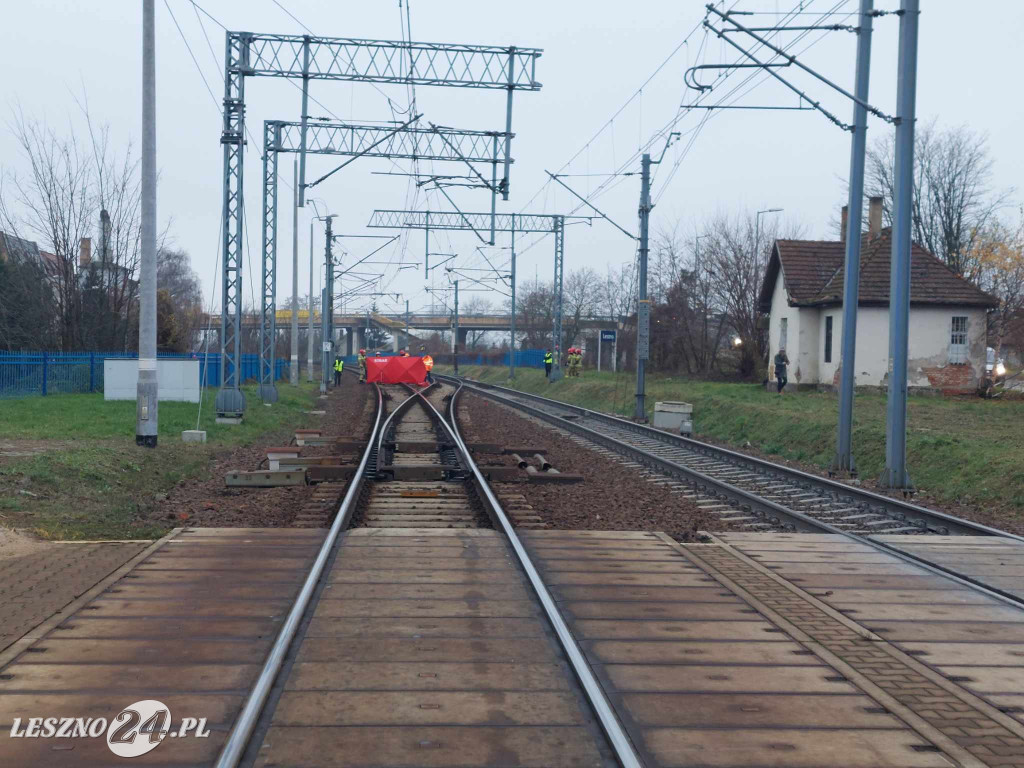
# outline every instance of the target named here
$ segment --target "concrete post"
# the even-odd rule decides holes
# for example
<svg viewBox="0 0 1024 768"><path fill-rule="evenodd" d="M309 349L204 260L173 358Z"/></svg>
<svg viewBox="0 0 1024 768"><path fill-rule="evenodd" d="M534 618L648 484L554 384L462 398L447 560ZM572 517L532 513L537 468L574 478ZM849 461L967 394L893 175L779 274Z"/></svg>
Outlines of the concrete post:
<svg viewBox="0 0 1024 768"><path fill-rule="evenodd" d="M509 379L515 379L516 331L516 261L515 238L515 214L512 214L511 239L511 263L510 267L511 299L510 331Z"/></svg>
<svg viewBox="0 0 1024 768"><path fill-rule="evenodd" d="M901 0L899 36L897 95L897 122L895 138L894 191L894 210L892 234L889 348L886 460L886 466L880 481L881 486L912 491L913 487L906 466L906 431L908 347L914 156L914 129L915 117L919 0Z"/></svg>
<svg viewBox="0 0 1024 768"><path fill-rule="evenodd" d="M310 235L309 248L310 252L309 267L309 294L308 341L307 345L308 349L307 381L311 383L313 380L314 356L314 319L313 306L314 302L313 298L314 294L314 276L315 272L314 265L313 224L313 219L310 222Z"/></svg>
<svg viewBox="0 0 1024 768"><path fill-rule="evenodd" d="M156 339L157 327L156 214L156 160L155 39L154 0L144 0L143 5L141 189L141 243L139 339L139 357L137 389L136 445L156 448L158 435L158 392Z"/></svg>
<svg viewBox="0 0 1024 768"><path fill-rule="evenodd" d="M293 252L292 267L293 271L292 288L291 344L290 367L290 383L293 387L298 385L299 377L299 333L298 310L298 193L299 186L298 179L298 165L296 159L293 165L294 186L293 201Z"/></svg>

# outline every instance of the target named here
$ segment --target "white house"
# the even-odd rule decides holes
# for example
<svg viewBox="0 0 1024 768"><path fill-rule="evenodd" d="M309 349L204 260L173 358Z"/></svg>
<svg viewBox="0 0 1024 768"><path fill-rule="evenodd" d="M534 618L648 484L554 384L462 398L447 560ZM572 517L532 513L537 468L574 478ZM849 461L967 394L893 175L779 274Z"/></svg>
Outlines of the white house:
<svg viewBox="0 0 1024 768"><path fill-rule="evenodd" d="M773 356L783 347L790 361L788 376L792 384L817 386L838 386L842 332L842 303L844 284L845 233L840 241L776 240L760 294L760 309L770 315L769 380L774 378ZM911 255L911 301L909 327L908 387L958 392L974 391L985 374L987 315L999 302L952 271L932 254L914 243ZM891 239L891 229L881 227L881 198L872 198L869 210L869 231L862 235L855 378L857 386L887 386Z"/></svg>

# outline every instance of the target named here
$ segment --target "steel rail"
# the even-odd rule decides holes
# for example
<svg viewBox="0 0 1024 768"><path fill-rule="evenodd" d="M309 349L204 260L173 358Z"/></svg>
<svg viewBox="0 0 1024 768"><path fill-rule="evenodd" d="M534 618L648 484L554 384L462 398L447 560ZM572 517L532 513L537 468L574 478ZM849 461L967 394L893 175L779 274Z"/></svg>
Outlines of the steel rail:
<svg viewBox="0 0 1024 768"><path fill-rule="evenodd" d="M774 509L777 514L776 519L790 519L798 530L838 535L868 545L900 559L1016 607L1024 606L1024 598L927 559L871 537L845 531L735 487L726 482L656 456L642 449L585 427L565 420L553 414L491 392L485 387L467 384L459 379L441 374L435 374L435 378L463 384L464 388L541 419L560 428L583 436L621 454L640 459L643 463L671 474L700 478L703 482L692 482L696 489L710 495L724 497L742 508L759 512L763 515ZM638 427L642 426L576 406L501 387L493 387L569 409ZM962 520L965 524L982 529L981 535L1023 541L1022 537L968 521ZM736 499L749 498L752 502L749 506ZM755 460L773 468L779 465ZM928 514L933 511L920 508ZM740 454L735 454L743 458L751 458Z"/></svg>
<svg viewBox="0 0 1024 768"><path fill-rule="evenodd" d="M543 608L602 728L623 768L642 768L642 763L633 745L563 618L548 589L522 544L504 510L477 466L459 432L455 416L458 398L464 386L464 382L456 381L457 388L450 402L450 424L422 393L418 393L429 410L436 414L444 428L452 437L465 468L471 471L478 490L482 492L496 519L500 525Z"/></svg>
<svg viewBox="0 0 1024 768"><path fill-rule="evenodd" d="M689 438L675 435L624 419L571 404L497 385L466 382L469 389L486 392L496 390L514 398L526 399L583 416L669 444L695 451L711 457L733 462L757 470L782 477L805 488L811 488L831 496L846 496L853 502L879 507L903 519L948 528L949 532L968 535L998 536L1024 543L1024 537L928 508L852 486L796 469Z"/></svg>
<svg viewBox="0 0 1024 768"><path fill-rule="evenodd" d="M235 768L243 756L248 746L250 737L282 665L339 534L348 524L363 485L366 467L375 443L374 438L381 425L384 403L381 387L375 385L377 393L377 411L373 429L355 474L339 507L332 525L273 645L236 721L215 763L216 768Z"/></svg>

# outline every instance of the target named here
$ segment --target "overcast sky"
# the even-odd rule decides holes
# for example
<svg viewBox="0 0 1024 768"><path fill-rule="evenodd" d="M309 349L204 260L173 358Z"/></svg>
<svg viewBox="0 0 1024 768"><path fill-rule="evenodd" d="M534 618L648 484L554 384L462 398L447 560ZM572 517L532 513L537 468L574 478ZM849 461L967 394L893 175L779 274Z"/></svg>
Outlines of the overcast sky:
<svg viewBox="0 0 1024 768"><path fill-rule="evenodd" d="M569 214L578 202L547 178L544 169L582 175L565 180L585 195L607 179L596 175L615 171L699 95L683 85L683 72L694 63L732 62L737 54L699 29L705 6L696 0L481 2L477 0L410 0L413 40L543 48L536 74L544 89L514 95L511 197L499 211ZM706 111L683 113L675 127L685 139L669 149L655 179L652 232L681 221L688 227L711 214L778 207L812 237L831 237L830 219L842 200L849 159L849 135L813 111L718 111L701 127ZM15 106L63 131L84 129L73 94L87 93L94 120L109 123L116 141L138 143L140 124L141 3L124 0L3 0L0 159L5 171L25 172L25 163L6 125ZM199 65L198 70L163 0L157 0L158 216L201 276L206 297L219 308L219 288L214 295L222 187L221 111L224 31L185 0L167 0ZM1018 0L986 0L984 8L957 0L925 0L921 18L917 116L947 126L964 123L988 136L997 187L1024 189L1024 153L1019 146L1024 113L1019 84L1024 4ZM230 30L303 34L302 22L317 35L400 40L399 0L347 1L279 0L298 22L272 0L203 0L197 4ZM381 234L364 228L374 208L446 208L437 192L412 194L406 177L373 173L409 169L409 163L363 158L341 171L313 192L337 216L336 232ZM425 121L474 130L504 130L503 91L418 87L415 98ZM312 82L310 114L366 122L392 119L385 93L403 110L408 99L404 86ZM380 254L386 290L403 294L399 303L381 302L385 311L430 306L423 275L422 232ZM632 262L635 244L607 223L567 229L566 268ZM246 84L247 126L259 138L264 119L299 119L300 91L284 80L250 77ZM852 91L855 35L815 32L795 45L802 59ZM894 112L898 18L890 14L875 20L870 101L888 114ZM627 229L635 232L639 176L616 177L594 203ZM279 306L285 306L291 291L291 156L284 156L281 191ZM245 169L250 266L259 268L260 174L259 148L249 145ZM520 236L520 280L551 280L553 244L550 237L527 249L535 236ZM796 99L781 86L756 73L738 104L794 106ZM437 237L431 250L459 253L458 265L480 267L476 236L469 232ZM850 121L851 104L842 96L789 69L785 74L843 120ZM737 9L770 12L744 19L765 27L799 4L794 0L738 0ZM833 24L856 10L857 1L806 0L794 24L814 23L818 13L838 9ZM309 286L309 207L299 218L300 294ZM488 210L489 196L484 189L451 192L462 210ZM343 242L347 264L371 250L372 239ZM751 73L734 74L704 99L714 104ZM315 177L338 165L338 158L310 156L308 173ZM250 268L244 278L245 304L252 303L259 276ZM323 234L314 238L317 274L322 270ZM868 136L881 136L889 127L872 118ZM879 9L897 9L898 0L876 0ZM437 173L463 173L451 164L437 164ZM676 52L637 96L638 89L678 47ZM509 252L501 249L491 256L500 267ZM432 280L439 287L446 282L439 269ZM396 271L400 261L420 267ZM639 171L638 161L623 170Z"/></svg>

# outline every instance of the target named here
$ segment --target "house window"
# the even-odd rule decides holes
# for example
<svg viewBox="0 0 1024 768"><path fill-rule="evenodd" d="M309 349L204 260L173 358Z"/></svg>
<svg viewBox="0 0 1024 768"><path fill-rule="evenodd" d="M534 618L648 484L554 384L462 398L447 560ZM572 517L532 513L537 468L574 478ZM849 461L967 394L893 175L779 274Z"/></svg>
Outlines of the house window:
<svg viewBox="0 0 1024 768"><path fill-rule="evenodd" d="M832 363L833 326L833 316L826 316L825 321L824 362L828 363Z"/></svg>
<svg viewBox="0 0 1024 768"><path fill-rule="evenodd" d="M968 360L968 350L967 346L968 330L968 317L964 316L953 316L951 324L951 336L949 356L949 362L953 364L965 364Z"/></svg>
<svg viewBox="0 0 1024 768"><path fill-rule="evenodd" d="M780 326L779 349L784 350L787 346L788 324L788 318L783 317L780 321Z"/></svg>

